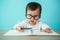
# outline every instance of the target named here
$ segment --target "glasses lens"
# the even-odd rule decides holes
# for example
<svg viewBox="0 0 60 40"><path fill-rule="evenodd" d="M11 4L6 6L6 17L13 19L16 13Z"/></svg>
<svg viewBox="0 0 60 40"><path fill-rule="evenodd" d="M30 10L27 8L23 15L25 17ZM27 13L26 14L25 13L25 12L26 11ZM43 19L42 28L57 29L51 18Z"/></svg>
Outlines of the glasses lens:
<svg viewBox="0 0 60 40"><path fill-rule="evenodd" d="M40 18L37 16L33 19L38 20Z"/></svg>
<svg viewBox="0 0 60 40"><path fill-rule="evenodd" d="M33 17L36 21L37 20L40 18L37 16L36 16L27 15L27 18L30 19Z"/></svg>
<svg viewBox="0 0 60 40"><path fill-rule="evenodd" d="M32 16L28 15L26 16L28 17L26 18L31 19Z"/></svg>

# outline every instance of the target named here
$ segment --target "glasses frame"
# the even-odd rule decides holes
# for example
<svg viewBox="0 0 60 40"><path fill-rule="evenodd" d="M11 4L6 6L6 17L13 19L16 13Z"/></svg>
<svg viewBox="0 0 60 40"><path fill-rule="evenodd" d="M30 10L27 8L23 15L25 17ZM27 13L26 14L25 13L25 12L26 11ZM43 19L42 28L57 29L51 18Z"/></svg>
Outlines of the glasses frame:
<svg viewBox="0 0 60 40"><path fill-rule="evenodd" d="M39 17L36 19L34 18L38 16L39 15L35 15L33 16L29 14L26 15L27 19L32 19L31 18L33 17L36 21L37 19L38 21ZM31 17L29 18L28 17L28 15Z"/></svg>

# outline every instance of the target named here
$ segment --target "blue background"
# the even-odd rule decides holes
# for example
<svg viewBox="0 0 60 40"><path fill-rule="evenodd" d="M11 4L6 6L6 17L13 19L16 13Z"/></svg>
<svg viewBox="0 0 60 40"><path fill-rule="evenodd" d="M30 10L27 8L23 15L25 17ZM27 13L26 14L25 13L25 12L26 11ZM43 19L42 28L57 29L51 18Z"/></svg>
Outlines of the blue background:
<svg viewBox="0 0 60 40"><path fill-rule="evenodd" d="M42 6L42 12L41 19L39 19L46 23L54 30L60 30L60 0L0 0L0 30L3 30L12 29L15 24L19 21L25 20L26 19L25 16L25 11L27 10L25 10L27 3L32 2L37 2L41 4Z"/></svg>

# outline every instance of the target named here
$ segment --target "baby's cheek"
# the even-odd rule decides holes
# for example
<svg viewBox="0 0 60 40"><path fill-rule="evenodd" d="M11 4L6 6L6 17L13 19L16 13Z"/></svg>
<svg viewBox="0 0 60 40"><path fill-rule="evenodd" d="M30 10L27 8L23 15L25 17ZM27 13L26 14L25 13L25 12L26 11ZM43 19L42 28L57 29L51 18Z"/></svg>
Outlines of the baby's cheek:
<svg viewBox="0 0 60 40"><path fill-rule="evenodd" d="M34 20L34 22L37 22L39 20Z"/></svg>
<svg viewBox="0 0 60 40"><path fill-rule="evenodd" d="M30 21L30 19L26 19L29 21Z"/></svg>

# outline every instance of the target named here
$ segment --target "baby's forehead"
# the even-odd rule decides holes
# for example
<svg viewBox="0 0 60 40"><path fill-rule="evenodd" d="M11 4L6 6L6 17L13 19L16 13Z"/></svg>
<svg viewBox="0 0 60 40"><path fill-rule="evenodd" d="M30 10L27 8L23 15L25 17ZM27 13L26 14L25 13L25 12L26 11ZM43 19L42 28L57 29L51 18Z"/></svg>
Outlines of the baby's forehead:
<svg viewBox="0 0 60 40"><path fill-rule="evenodd" d="M29 12L26 14L35 15L39 15L39 13L33 12Z"/></svg>
<svg viewBox="0 0 60 40"><path fill-rule="evenodd" d="M26 15L35 16L39 16L36 14L28 14Z"/></svg>

